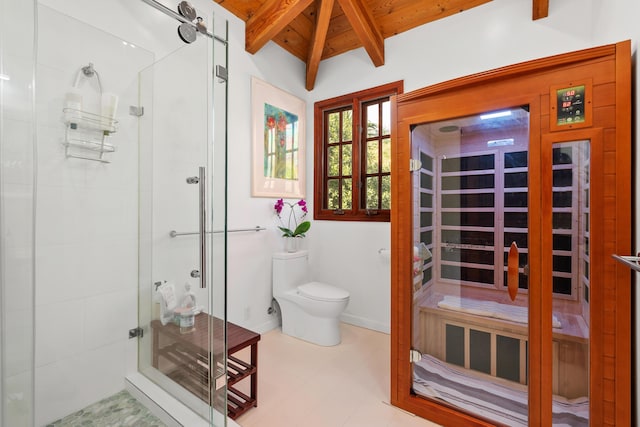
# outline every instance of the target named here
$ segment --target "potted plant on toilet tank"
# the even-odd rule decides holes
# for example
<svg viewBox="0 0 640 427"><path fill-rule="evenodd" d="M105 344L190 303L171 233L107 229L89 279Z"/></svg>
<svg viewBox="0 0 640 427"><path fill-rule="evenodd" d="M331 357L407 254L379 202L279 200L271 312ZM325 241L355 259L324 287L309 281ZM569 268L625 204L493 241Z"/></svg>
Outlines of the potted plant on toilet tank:
<svg viewBox="0 0 640 427"><path fill-rule="evenodd" d="M301 199L294 204L285 201L281 198L275 202L274 209L279 219L281 224L278 228L283 232L282 236L285 241L285 250L288 252L295 252L297 249L298 238L304 238L311 225L309 221L304 220L308 212L305 200ZM286 224L284 219L286 217Z"/></svg>

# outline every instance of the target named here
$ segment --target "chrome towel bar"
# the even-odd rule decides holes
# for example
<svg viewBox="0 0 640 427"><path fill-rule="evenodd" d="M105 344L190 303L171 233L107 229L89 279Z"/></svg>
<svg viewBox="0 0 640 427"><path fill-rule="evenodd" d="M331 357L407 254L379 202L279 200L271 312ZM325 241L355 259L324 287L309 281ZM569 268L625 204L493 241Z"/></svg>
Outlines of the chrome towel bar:
<svg viewBox="0 0 640 427"><path fill-rule="evenodd" d="M253 228L235 229L227 230L228 233L241 232L250 232L252 231L257 232L266 230L266 227L257 226ZM200 232L179 232L172 230L169 234L172 238L174 237L190 235L198 235ZM223 230L216 230L212 232L208 231L205 233L211 233L216 234L225 232Z"/></svg>

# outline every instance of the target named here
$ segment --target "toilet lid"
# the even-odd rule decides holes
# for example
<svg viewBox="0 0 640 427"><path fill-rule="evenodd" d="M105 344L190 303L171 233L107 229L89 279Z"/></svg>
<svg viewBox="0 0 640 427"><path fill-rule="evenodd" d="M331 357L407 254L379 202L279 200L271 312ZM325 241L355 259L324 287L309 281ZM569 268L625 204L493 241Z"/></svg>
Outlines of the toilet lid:
<svg viewBox="0 0 640 427"><path fill-rule="evenodd" d="M349 298L349 293L342 289L324 283L316 282L311 282L298 286L299 293L304 296L315 300L328 301L337 301L344 300Z"/></svg>

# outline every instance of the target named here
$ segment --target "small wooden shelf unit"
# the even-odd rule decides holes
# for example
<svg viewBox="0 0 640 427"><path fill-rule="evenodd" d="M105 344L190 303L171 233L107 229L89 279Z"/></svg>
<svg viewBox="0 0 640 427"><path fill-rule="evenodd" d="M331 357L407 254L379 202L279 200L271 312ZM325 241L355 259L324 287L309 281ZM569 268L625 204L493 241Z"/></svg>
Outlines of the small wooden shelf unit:
<svg viewBox="0 0 640 427"><path fill-rule="evenodd" d="M198 314L195 319L195 331L181 335L179 326L174 324L162 325L159 320L152 320L151 325L153 332L153 366L207 403L219 409L225 395L217 393L219 380L224 374L222 353L224 348L223 323L220 319L203 314ZM227 415L234 420L253 407L257 407L258 342L261 335L227 321L226 325L227 341L227 370L226 374L227 396ZM246 378L250 379L250 391L248 395L240 391L235 385ZM232 355L250 346L250 360L246 361ZM215 365L215 374L211 373L210 364Z"/></svg>

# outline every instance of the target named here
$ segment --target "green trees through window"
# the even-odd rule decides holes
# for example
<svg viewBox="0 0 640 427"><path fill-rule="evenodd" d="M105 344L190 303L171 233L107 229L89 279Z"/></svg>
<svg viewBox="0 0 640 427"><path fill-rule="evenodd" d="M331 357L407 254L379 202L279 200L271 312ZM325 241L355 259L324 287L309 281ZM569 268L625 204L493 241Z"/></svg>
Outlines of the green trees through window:
<svg viewBox="0 0 640 427"><path fill-rule="evenodd" d="M378 221L389 221L391 197L391 96L402 92L402 82L398 82L316 103L315 108L315 189L314 218L319 219Z"/></svg>

